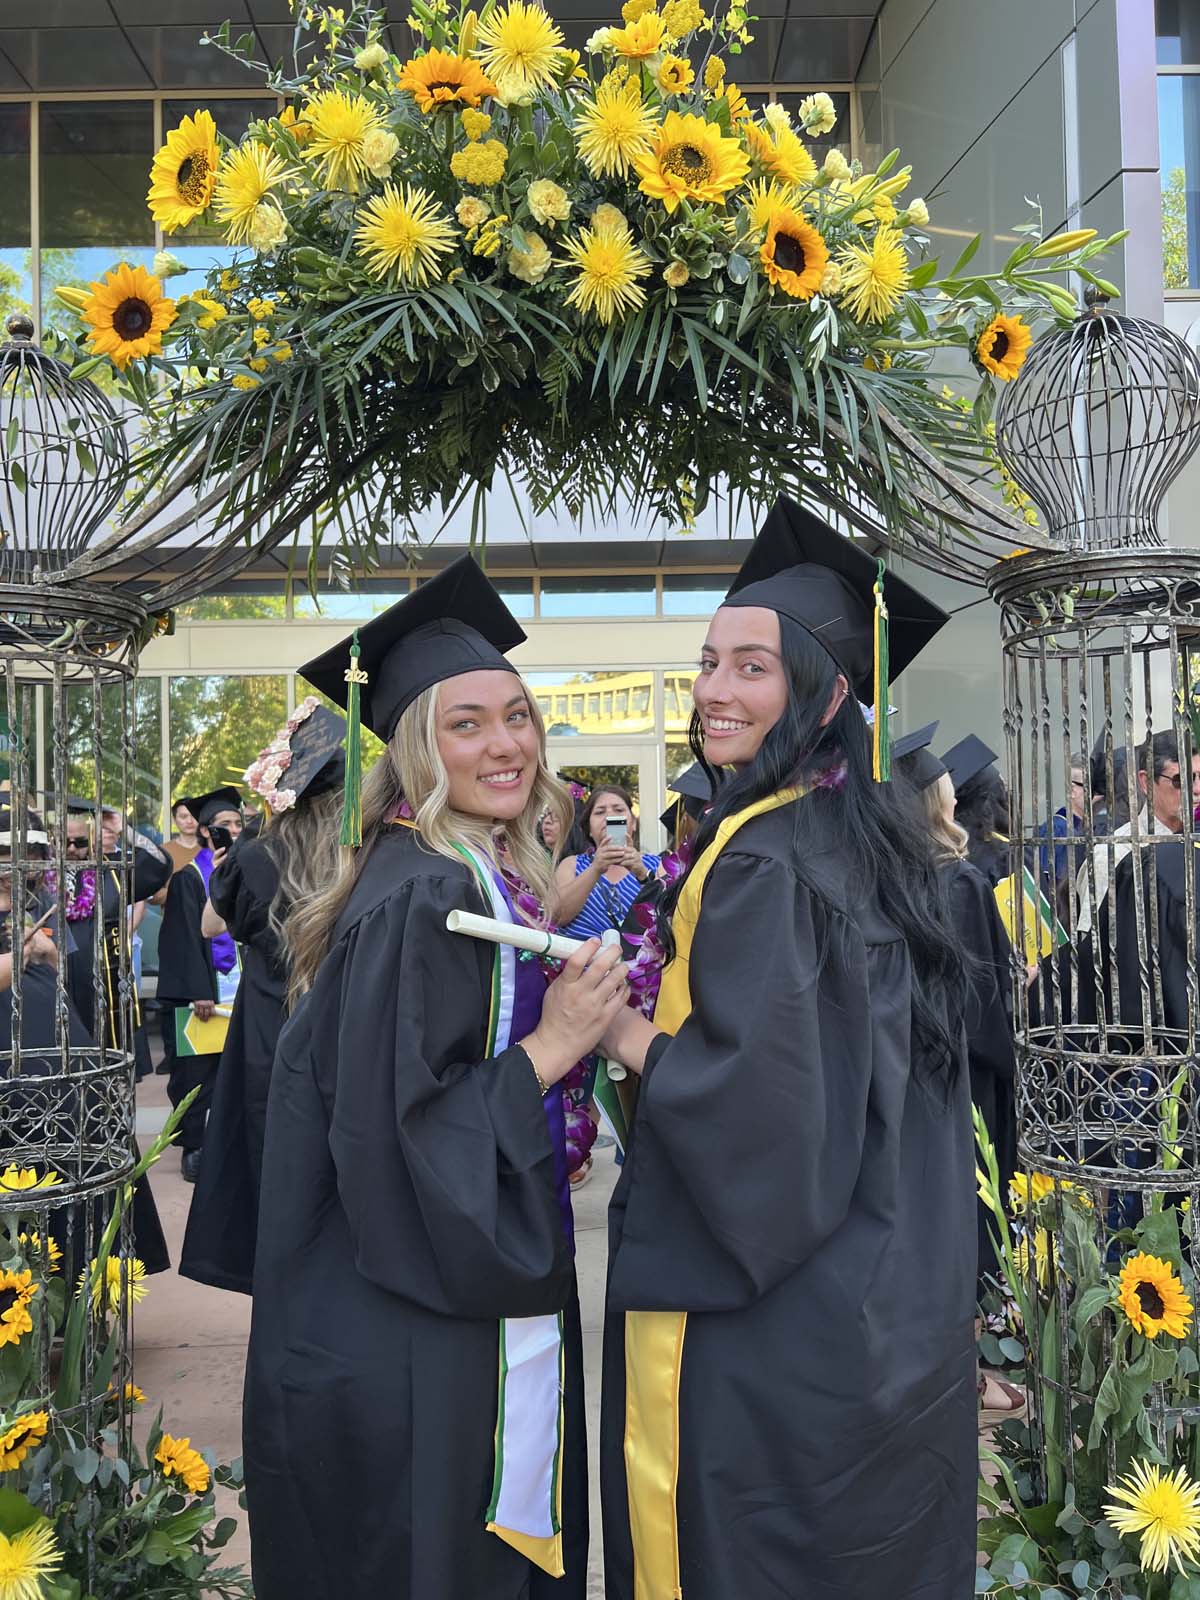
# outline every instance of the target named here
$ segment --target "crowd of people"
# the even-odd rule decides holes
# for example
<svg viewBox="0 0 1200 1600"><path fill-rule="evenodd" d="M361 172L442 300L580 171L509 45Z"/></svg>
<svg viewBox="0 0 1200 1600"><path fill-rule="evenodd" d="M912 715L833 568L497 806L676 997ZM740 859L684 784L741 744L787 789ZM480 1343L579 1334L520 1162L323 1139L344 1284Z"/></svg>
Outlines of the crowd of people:
<svg viewBox="0 0 1200 1600"><path fill-rule="evenodd" d="M948 620L936 605L873 561L798 505L780 500L707 629L695 683L690 767L673 780L662 855L643 850L633 795L608 783L576 796L549 769L539 709L507 655L525 636L479 568L465 556L386 612L301 671L313 690L238 786L179 799L171 845L121 837L122 819L106 812L98 848L84 807L68 819L69 849L96 856L70 883L70 992L82 1038L116 1026L117 1007L94 1004L116 972L123 937L112 855L132 849L133 900L163 903L157 1000L172 1102L200 1089L180 1128L183 1174L195 1186L180 1270L201 1282L254 1295L243 1414L255 1589L262 1600L375 1593L432 1600L583 1600L589 1536L581 1326L573 1262L572 1191L589 1173L610 1062L629 1090L610 1220L600 1439L606 1593L614 1600L759 1600L802 1593L809 1600L962 1600L974 1582L978 1430L1025 1412L1025 1394L976 1365L979 1287L995 1266L976 1193L971 1102L983 1113L1004 1182L1016 1171L1014 991L1045 1004L1047 962L1013 948L995 891L1013 873L1008 799L994 750L972 735L937 757L935 723L892 741L891 771L878 769L887 688ZM1120 922L1139 873L1158 872L1160 918L1184 916L1183 867L1144 840L1180 830L1190 791L1170 732L1139 749L1134 785L1098 755L1072 759L1071 798L1024 862L1077 955L1121 964ZM565 962L515 947L503 931L533 925L578 941ZM455 910L501 923L496 943L448 931ZM29 980L60 958L37 928L24 943ZM357 717L386 747L359 787Z"/></svg>

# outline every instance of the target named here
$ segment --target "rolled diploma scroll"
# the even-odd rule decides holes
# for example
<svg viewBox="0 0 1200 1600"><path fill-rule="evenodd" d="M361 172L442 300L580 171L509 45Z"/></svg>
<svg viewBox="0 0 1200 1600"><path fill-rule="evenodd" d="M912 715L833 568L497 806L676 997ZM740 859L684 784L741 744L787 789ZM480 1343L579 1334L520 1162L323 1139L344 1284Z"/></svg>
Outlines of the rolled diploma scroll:
<svg viewBox="0 0 1200 1600"><path fill-rule="evenodd" d="M456 909L448 913L446 923L447 930L494 943L503 944L560 960L568 960L585 942L526 925L510 923ZM609 1079L619 1081L627 1076L626 1068L617 1061L605 1062ZM602 945L620 941L616 929L609 929L602 938Z"/></svg>

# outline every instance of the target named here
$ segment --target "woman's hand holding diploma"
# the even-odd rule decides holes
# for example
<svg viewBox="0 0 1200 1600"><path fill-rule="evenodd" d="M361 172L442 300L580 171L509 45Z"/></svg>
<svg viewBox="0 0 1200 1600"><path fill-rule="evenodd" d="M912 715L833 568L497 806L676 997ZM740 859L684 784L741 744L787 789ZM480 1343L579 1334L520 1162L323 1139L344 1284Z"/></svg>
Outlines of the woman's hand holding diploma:
<svg viewBox="0 0 1200 1600"><path fill-rule="evenodd" d="M600 1052L609 1059L619 1062L640 1076L644 1068L646 1054L651 1043L662 1031L639 1012L625 1006L610 1022L600 1040Z"/></svg>
<svg viewBox="0 0 1200 1600"><path fill-rule="evenodd" d="M627 1008L626 968L618 944L602 947L597 939L588 940L566 963L559 978L548 988L541 1019L536 1029L520 1042L544 1084L552 1085L560 1081L583 1055L590 1053L621 1011Z"/></svg>

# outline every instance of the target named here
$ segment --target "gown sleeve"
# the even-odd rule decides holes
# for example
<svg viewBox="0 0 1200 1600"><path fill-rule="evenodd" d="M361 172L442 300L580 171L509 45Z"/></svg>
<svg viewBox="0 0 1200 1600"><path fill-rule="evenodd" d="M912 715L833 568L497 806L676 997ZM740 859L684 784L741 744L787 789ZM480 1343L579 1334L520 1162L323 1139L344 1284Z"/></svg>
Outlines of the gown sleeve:
<svg viewBox="0 0 1200 1600"><path fill-rule="evenodd" d="M763 1296L805 1262L846 1218L861 1167L873 1070L866 949L855 925L795 877L784 862L725 851L708 878L690 959L691 1013L674 1038L659 1037L647 1057L629 1156L614 1205L609 1301L611 1308L712 1311L740 1308Z"/></svg>
<svg viewBox="0 0 1200 1600"><path fill-rule="evenodd" d="M226 858L213 870L208 887L208 895L215 911L225 922L229 932L238 943L269 946L267 953L275 955L275 942L269 928L269 909L279 883L278 871L269 851L259 840L252 837L236 841Z"/></svg>
<svg viewBox="0 0 1200 1600"><path fill-rule="evenodd" d="M158 847L148 848L137 845L133 851L133 867L130 900L134 903L151 898L167 883L172 874L172 863L169 855Z"/></svg>
<svg viewBox="0 0 1200 1600"><path fill-rule="evenodd" d="M331 952L305 1007L311 1036L310 1059L329 1119L329 1144L359 1272L383 1288L441 1313L472 1318L543 1315L563 1308L574 1271L555 1186L555 1160L542 1099L530 1059L516 1044L489 1058L487 1041L492 965L491 947L445 929L448 910L472 908L467 880L448 877L410 879L351 927Z"/></svg>
<svg viewBox="0 0 1200 1600"><path fill-rule="evenodd" d="M169 882L159 941L159 967L158 990L160 997L181 1002L216 997L217 989L208 942L201 933L200 926L205 894L204 885L198 873L187 868L173 875Z"/></svg>
<svg viewBox="0 0 1200 1600"><path fill-rule="evenodd" d="M1015 1050L1012 1020L1012 951L993 892L981 874L966 863L951 880L950 895L953 920L962 948L972 961L965 1019L970 1063L973 1072L987 1071L1007 1081L1015 1077Z"/></svg>

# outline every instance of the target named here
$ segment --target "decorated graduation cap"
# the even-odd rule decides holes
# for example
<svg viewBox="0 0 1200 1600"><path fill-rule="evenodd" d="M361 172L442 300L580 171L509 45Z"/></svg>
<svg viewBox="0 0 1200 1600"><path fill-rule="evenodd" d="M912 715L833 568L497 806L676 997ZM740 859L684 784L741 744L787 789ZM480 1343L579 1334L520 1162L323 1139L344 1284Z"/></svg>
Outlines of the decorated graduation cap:
<svg viewBox="0 0 1200 1600"><path fill-rule="evenodd" d="M240 812L242 805L242 797L239 790L228 784L194 797L180 797L175 805L184 804L200 825L206 827L223 811L232 809Z"/></svg>
<svg viewBox="0 0 1200 1600"><path fill-rule="evenodd" d="M341 843L356 846L361 843L361 770L360 719L384 742L390 738L402 713L426 690L447 679L478 670L517 671L504 654L526 639L524 632L472 556L464 555L342 642L299 669L302 677L347 712L345 792Z"/></svg>
<svg viewBox="0 0 1200 1600"><path fill-rule="evenodd" d="M890 768L887 686L911 663L949 619L943 610L889 570L881 559L867 555L850 536L844 535L790 498L778 497L731 587L724 605L768 608L800 625L826 649L858 698L873 705L874 774L877 779L887 778Z"/></svg>
<svg viewBox="0 0 1200 1600"><path fill-rule="evenodd" d="M974 734L969 734L944 753L942 760L957 793L961 793L971 782L998 760L998 755Z"/></svg>
<svg viewBox="0 0 1200 1600"><path fill-rule="evenodd" d="M293 808L301 796L316 797L344 785L346 719L319 702L316 696L308 696L301 702L243 776L248 788L264 801L273 815Z"/></svg>
<svg viewBox="0 0 1200 1600"><path fill-rule="evenodd" d="M695 819L699 817L712 798L712 786L703 766L697 762L678 775L668 786L669 791L678 797L660 816L660 824L670 833L677 834L682 812Z"/></svg>
<svg viewBox="0 0 1200 1600"><path fill-rule="evenodd" d="M891 751L893 770L897 770L918 789L926 788L947 772L946 766L929 748L939 725L937 721L894 740Z"/></svg>

